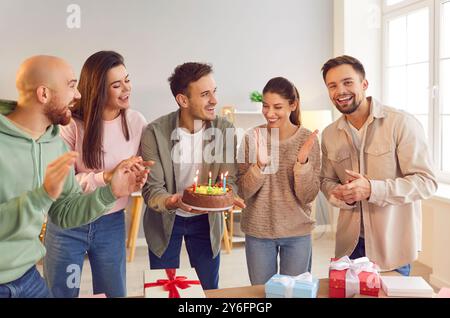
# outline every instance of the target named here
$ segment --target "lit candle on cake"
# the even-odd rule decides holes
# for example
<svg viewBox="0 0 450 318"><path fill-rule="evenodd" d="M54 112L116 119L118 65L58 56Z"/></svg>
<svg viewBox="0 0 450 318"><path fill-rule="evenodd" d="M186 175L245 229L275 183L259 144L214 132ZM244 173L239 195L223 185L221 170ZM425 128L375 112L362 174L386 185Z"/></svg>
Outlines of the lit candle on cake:
<svg viewBox="0 0 450 318"><path fill-rule="evenodd" d="M212 177L211 172L210 170L209 175L208 186L211 187L212 181Z"/></svg>
<svg viewBox="0 0 450 318"><path fill-rule="evenodd" d="M194 194L195 193L197 188L198 177L197 175L194 179L193 190Z"/></svg>
<svg viewBox="0 0 450 318"><path fill-rule="evenodd" d="M193 188L194 193L195 193L198 186L198 177L199 171L198 168L196 171L196 175L194 179L194 183Z"/></svg>
<svg viewBox="0 0 450 318"><path fill-rule="evenodd" d="M221 179L219 187L222 187L223 185L223 181L224 177L223 173L221 173Z"/></svg>
<svg viewBox="0 0 450 318"><path fill-rule="evenodd" d="M226 181L228 174L228 170L225 174L224 178L223 179L223 192L226 192Z"/></svg>

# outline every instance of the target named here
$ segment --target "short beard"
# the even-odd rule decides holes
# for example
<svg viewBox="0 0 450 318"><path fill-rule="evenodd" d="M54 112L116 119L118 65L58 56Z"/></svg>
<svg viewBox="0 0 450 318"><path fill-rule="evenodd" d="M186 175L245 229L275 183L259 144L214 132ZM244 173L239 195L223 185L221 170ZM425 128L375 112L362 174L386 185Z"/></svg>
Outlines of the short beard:
<svg viewBox="0 0 450 318"><path fill-rule="evenodd" d="M356 100L354 100L350 108L346 109L342 109L338 104L335 104L335 105L339 111L340 112L345 115L349 115L355 112L360 106L362 102L361 100L358 104L357 104Z"/></svg>
<svg viewBox="0 0 450 318"><path fill-rule="evenodd" d="M71 115L67 116L66 113L68 106L61 110L61 103L59 99L57 98L52 98L48 105L47 105L45 110L45 114L50 121L53 125L62 125L64 126L69 124L72 117Z"/></svg>

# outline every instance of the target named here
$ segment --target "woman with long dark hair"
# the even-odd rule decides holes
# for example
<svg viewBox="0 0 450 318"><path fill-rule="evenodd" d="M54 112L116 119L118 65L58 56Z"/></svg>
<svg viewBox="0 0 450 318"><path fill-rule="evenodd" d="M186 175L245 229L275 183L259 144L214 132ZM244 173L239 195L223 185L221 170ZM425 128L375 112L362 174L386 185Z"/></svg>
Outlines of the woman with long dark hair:
<svg viewBox="0 0 450 318"><path fill-rule="evenodd" d="M286 78L278 77L270 80L263 89L263 104L262 111L267 123L252 129L246 136L241 148L241 154L246 155L239 165L238 178L239 194L245 200L247 207L242 211L241 227L246 236L246 252L247 264L250 280L253 285L266 283L279 270L280 274L295 276L311 270L311 259L312 255L311 232L314 226L314 221L311 217L311 204L319 192L320 154L316 131L312 133L301 125L299 93L294 85ZM256 150L256 160L252 160L252 150ZM278 256L281 262L278 267Z"/></svg>
<svg viewBox="0 0 450 318"><path fill-rule="evenodd" d="M75 165L76 177L84 192L90 192L101 186L110 183L114 171L119 164L125 160L129 161L137 170L142 170L151 163L143 162L138 155L141 136L147 120L139 112L129 109L131 88L130 78L121 55L112 51L100 51L89 57L82 68L78 89L82 96L72 111L74 119L66 126L61 127L61 135L71 149L80 153ZM44 243L48 251L44 260L44 274L53 297L78 297L81 274L85 254L89 257L92 274L93 290L94 294L105 293L107 297L126 297L126 272L125 219L124 210L128 202L128 197L118 198L113 208L92 223L73 229L62 229L48 221Z"/></svg>

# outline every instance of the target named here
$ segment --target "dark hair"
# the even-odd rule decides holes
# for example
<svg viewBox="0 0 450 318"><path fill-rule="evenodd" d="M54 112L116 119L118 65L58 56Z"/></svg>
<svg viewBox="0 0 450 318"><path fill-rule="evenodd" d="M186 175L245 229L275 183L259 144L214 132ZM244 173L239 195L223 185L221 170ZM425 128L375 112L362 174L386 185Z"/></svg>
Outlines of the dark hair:
<svg viewBox="0 0 450 318"><path fill-rule="evenodd" d="M329 70L335 67L342 65L351 65L355 71L359 73L362 77L362 79L365 79L366 75L364 67L361 62L357 59L351 56L345 55L328 60L323 66L322 69L323 77L324 81L326 80L326 76Z"/></svg>
<svg viewBox="0 0 450 318"><path fill-rule="evenodd" d="M290 105L298 101L298 105L296 109L292 111L289 118L291 122L295 125L300 126L301 124L300 104L300 100L299 93L295 85L285 78L281 77L276 77L268 81L263 90L263 95L267 93L275 93L279 95L288 101Z"/></svg>
<svg viewBox="0 0 450 318"><path fill-rule="evenodd" d="M211 65L202 63L189 62L181 65L177 66L172 74L168 79L173 96L175 97L179 94L183 94L189 97L189 92L188 88L190 83L195 82L201 78L213 72Z"/></svg>
<svg viewBox="0 0 450 318"><path fill-rule="evenodd" d="M100 51L90 56L83 65L78 86L81 95L81 99L77 103L73 111L74 117L83 121L84 131L82 150L83 161L86 167L92 169L100 169L104 167L104 154L102 146L103 140L103 122L102 117L108 96L107 77L108 71L113 68L124 64L124 59L120 54L112 51ZM127 142L130 138L126 117L126 110L121 110L122 120L122 129Z"/></svg>

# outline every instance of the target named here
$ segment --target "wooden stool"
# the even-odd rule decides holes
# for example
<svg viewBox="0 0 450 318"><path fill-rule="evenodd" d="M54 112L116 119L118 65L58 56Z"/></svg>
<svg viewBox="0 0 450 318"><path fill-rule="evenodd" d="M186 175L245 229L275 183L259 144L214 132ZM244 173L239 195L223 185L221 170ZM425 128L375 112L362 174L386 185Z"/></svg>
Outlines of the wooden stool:
<svg viewBox="0 0 450 318"><path fill-rule="evenodd" d="M143 199L141 192L136 192L131 195L132 199L131 209L130 224L127 242L126 246L129 250L128 262L132 262L134 260L137 236L138 234L141 216L142 213Z"/></svg>
<svg viewBox="0 0 450 318"><path fill-rule="evenodd" d="M227 253L231 253L233 242L233 208L229 210L224 212L223 213L224 232L223 235L224 248Z"/></svg>

